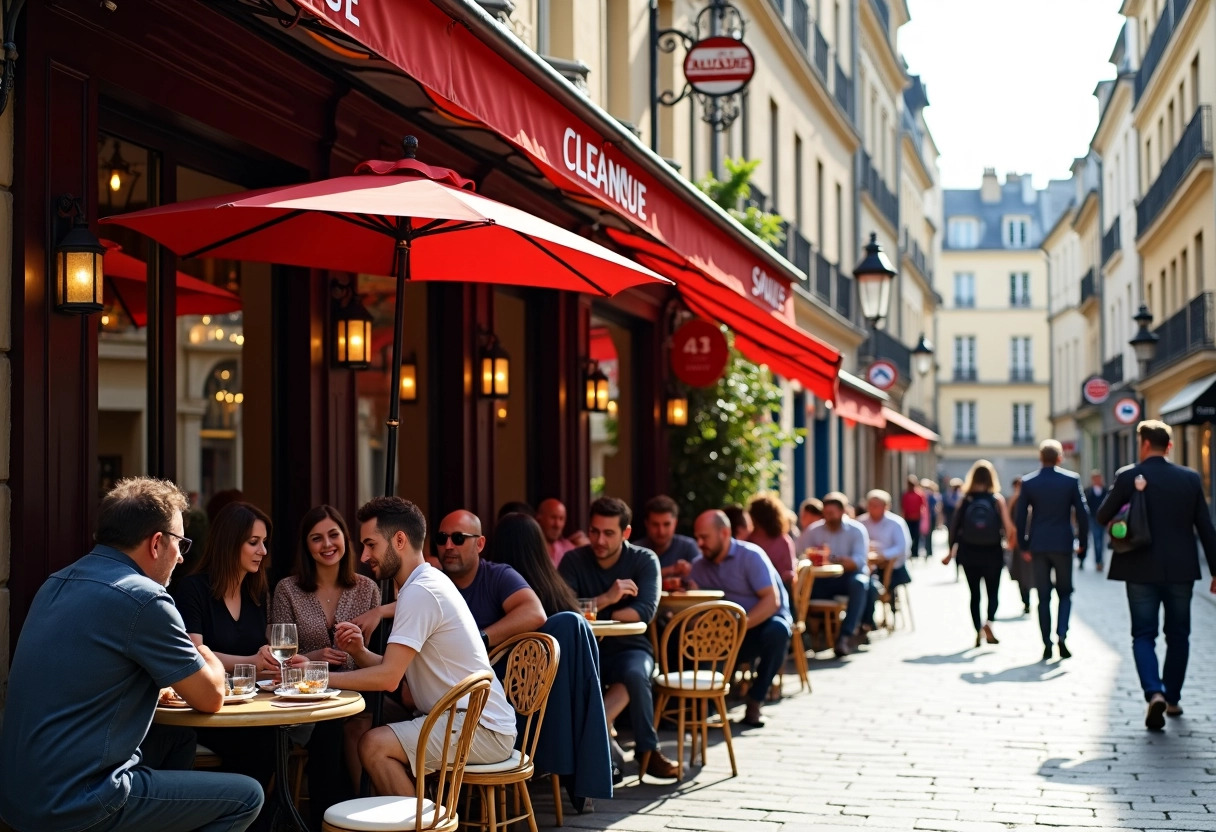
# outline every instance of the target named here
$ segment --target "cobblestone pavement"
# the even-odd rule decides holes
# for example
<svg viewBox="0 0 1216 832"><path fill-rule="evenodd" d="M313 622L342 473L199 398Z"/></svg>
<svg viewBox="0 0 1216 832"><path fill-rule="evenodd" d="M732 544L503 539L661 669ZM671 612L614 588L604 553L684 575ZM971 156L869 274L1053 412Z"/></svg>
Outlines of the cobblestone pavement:
<svg viewBox="0 0 1216 832"><path fill-rule="evenodd" d="M687 768L683 783L636 785L636 767L630 761L615 800L597 802L592 814L566 813L566 825L583 829L704 830L711 832L834 832L863 829L992 832L1008 830L1216 830L1216 609L1205 582L1196 585L1190 667L1183 697L1185 716L1170 720L1164 733L1150 734L1143 726L1144 704L1131 659L1127 609L1122 586L1092 571L1076 573L1069 660L1043 661L1036 617L1022 615L1015 585L1003 579L996 632L1001 644L974 649L965 582L955 583L955 569L936 562L912 564L915 629L873 636L871 646L840 662L824 652L811 666L812 694L794 694L765 709L766 727L734 729L739 776L732 779L725 747L713 731L708 766ZM552 802L542 797L535 805L541 825L552 824ZM664 753L676 755L671 731L662 733ZM797 690L796 676L785 676L786 693Z"/></svg>

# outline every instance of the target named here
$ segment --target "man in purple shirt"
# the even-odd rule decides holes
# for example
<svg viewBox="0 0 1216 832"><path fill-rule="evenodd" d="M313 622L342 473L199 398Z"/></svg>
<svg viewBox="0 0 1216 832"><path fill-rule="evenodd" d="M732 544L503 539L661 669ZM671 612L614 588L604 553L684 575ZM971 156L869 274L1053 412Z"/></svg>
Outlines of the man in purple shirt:
<svg viewBox="0 0 1216 832"><path fill-rule="evenodd" d="M758 546L733 539L729 520L722 511L712 510L701 513L694 525L694 533L701 555L693 562L689 578L690 585L700 588L722 590L726 600L739 604L747 611L747 632L739 653L739 660L752 661L755 672L747 697L746 713L741 723L754 727L762 727L761 709L773 680L783 665L791 639L792 620L780 579L764 552Z"/></svg>

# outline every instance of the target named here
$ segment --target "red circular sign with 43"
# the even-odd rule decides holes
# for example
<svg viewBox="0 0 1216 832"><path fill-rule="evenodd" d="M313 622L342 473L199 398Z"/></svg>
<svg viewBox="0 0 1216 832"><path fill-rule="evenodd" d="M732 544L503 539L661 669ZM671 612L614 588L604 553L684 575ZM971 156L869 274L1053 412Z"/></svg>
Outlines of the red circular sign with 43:
<svg viewBox="0 0 1216 832"><path fill-rule="evenodd" d="M710 387L720 379L725 369L729 357L726 339L717 324L701 319L691 319L682 325L673 336L672 347L672 369L677 378L692 387Z"/></svg>

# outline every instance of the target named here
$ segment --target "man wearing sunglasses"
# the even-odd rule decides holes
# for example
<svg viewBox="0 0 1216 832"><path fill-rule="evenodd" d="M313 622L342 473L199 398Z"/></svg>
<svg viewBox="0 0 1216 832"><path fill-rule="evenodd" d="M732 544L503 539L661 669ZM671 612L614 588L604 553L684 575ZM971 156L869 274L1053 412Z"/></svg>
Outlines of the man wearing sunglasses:
<svg viewBox="0 0 1216 832"><path fill-rule="evenodd" d="M519 573L510 566L481 559L486 541L479 518L469 511L459 510L446 515L432 537L442 570L453 582L468 605L488 652L494 647L516 634L538 630L548 618L539 599Z"/></svg>

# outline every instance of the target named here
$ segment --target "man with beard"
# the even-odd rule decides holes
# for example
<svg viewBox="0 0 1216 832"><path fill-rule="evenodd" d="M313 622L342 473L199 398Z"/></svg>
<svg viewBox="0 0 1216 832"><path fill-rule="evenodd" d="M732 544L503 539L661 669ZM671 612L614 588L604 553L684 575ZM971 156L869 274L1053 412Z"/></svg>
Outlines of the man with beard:
<svg viewBox="0 0 1216 832"><path fill-rule="evenodd" d="M695 522L694 532L701 555L692 563L690 582L698 588L722 590L726 600L741 605L747 612L747 631L739 653L739 660L753 662L754 674L747 696L746 711L741 723L754 727L762 727L761 709L773 681L783 664L788 651L792 629L792 619L778 574L762 549L754 544L733 539L729 519L722 511L712 510L701 514Z"/></svg>
<svg viewBox="0 0 1216 832"><path fill-rule="evenodd" d="M651 549L659 558L662 577L684 577L688 575L690 565L699 555L697 544L692 538L676 533L679 511L678 504L668 495L659 495L646 502L643 514L646 536L636 542L637 547Z"/></svg>
<svg viewBox="0 0 1216 832"><path fill-rule="evenodd" d="M840 492L830 492L822 498L824 519L814 524L807 535L808 546L815 547L825 546L829 549L831 563L838 564L844 569L844 574L838 577L816 579L812 588L812 598L831 599L838 595L847 595L849 599L841 632L834 647L837 657L847 655L853 651L853 642L862 621L866 618L865 608L869 598L868 560L869 538L865 526L845 515L848 504L848 497Z"/></svg>
<svg viewBox="0 0 1216 832"><path fill-rule="evenodd" d="M424 561L425 519L416 505L399 497L379 497L359 508L361 560L370 566L377 580L392 579L398 602L384 656L368 651L358 624L343 621L335 627L335 645L351 654L359 668L353 671L329 674L332 687L350 690L379 691L396 689L404 676L412 703L425 714L460 681L477 672L491 671L487 651L471 613L452 582ZM415 795L415 758L423 717L378 727L364 734L359 743L359 757L379 795ZM474 734L468 761L477 764L501 763L511 755L516 737L516 718L496 677L492 678L490 695ZM442 731L431 732L427 757L439 758L446 738Z"/></svg>
<svg viewBox="0 0 1216 832"><path fill-rule="evenodd" d="M467 510L458 510L444 517L433 537L442 570L453 582L469 607L487 651L517 634L539 630L547 618L540 600L521 575L510 566L485 560L480 556L486 544L479 518Z"/></svg>
<svg viewBox="0 0 1216 832"><path fill-rule="evenodd" d="M598 619L650 623L656 614L660 587L660 568L657 556L652 551L629 544L632 517L629 507L618 498L604 497L591 503L588 533L591 543L568 553L559 565L559 572L580 598L595 598ZM660 753L655 725L652 682L655 660L650 640L646 635L607 638L600 643L601 677L608 687L603 699L609 727L629 704L635 736L635 753L641 773L665 779L678 776L678 765Z"/></svg>

